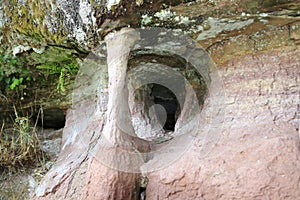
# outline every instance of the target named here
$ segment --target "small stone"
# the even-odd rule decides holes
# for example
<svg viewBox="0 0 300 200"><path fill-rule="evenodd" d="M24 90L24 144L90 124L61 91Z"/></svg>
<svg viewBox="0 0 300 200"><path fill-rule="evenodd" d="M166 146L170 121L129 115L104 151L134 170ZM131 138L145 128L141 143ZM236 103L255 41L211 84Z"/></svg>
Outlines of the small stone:
<svg viewBox="0 0 300 200"><path fill-rule="evenodd" d="M197 25L197 29L200 33L201 32L204 30L203 26L199 25L198 27Z"/></svg>
<svg viewBox="0 0 300 200"><path fill-rule="evenodd" d="M204 30L209 30L211 27L209 23L205 22L204 22L202 26Z"/></svg>
<svg viewBox="0 0 300 200"><path fill-rule="evenodd" d="M262 17L267 17L269 15L266 13L262 13L258 15Z"/></svg>
<svg viewBox="0 0 300 200"><path fill-rule="evenodd" d="M136 4L137 6L141 6L143 4L143 0L136 0Z"/></svg>

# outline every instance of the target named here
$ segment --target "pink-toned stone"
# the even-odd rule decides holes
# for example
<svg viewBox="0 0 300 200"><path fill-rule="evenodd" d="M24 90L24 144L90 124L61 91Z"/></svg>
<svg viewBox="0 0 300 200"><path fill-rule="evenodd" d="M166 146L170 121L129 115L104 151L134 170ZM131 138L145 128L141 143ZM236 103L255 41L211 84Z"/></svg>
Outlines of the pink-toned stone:
<svg viewBox="0 0 300 200"><path fill-rule="evenodd" d="M299 84L300 70L300 47L288 47L268 52L253 54L231 60L219 68L219 73L224 83L226 96L224 103L225 114L223 122L219 124L218 130L222 133L220 139L210 153L206 156L201 156L201 143L202 137L200 132L193 146L177 162L162 170L149 174L149 182L146 193L148 200L161 199L259 199L298 199L300 195L300 154L299 131L299 100L300 88Z"/></svg>
<svg viewBox="0 0 300 200"><path fill-rule="evenodd" d="M300 195L300 154L299 131L299 107L300 47L287 47L266 52L260 52L233 59L218 67L217 72L225 88L210 88L210 92L214 93L224 89L225 97L217 105L206 103L202 111L207 117L207 124L203 123L200 130L191 147L176 161L165 168L148 174L149 181L146 191L146 200L159 199L250 199L297 199ZM71 148L67 144L54 169L48 173L44 179L45 192L41 199L136 199L138 188L134 183L138 180L139 174L122 172L108 167L95 158L88 156L88 146L75 146ZM86 128L87 134L81 144L89 144L96 139L90 130L103 130L104 118L98 117ZM72 136L67 134L76 116L71 109L68 114L68 123L64 131L63 144ZM220 133L220 138L216 137L215 145L209 150L205 151L207 141L204 132L213 134ZM76 109L83 111L94 108L87 102L82 102L82 106ZM156 165L156 159L160 158L155 156L146 163ZM145 149L149 148L141 141L134 141L141 146ZM214 102L215 95L211 93L207 100ZM218 75L212 78L217 79Z"/></svg>

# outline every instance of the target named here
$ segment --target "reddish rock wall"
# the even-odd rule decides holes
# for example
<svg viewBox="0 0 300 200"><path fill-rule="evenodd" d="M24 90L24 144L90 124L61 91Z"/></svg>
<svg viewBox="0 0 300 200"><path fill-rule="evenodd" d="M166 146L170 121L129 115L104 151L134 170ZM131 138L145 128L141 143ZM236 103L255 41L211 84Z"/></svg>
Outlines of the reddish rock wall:
<svg viewBox="0 0 300 200"><path fill-rule="evenodd" d="M292 46L265 52L254 53L229 60L217 68L217 76L213 76L208 103L203 110L205 121L200 121L202 127L191 146L176 162L172 163L165 168L148 174L149 182L146 189L147 200L158 199L289 199L297 199L300 194L300 171L299 114L299 101L300 47ZM87 133L75 147L67 144L66 149L59 159L55 168L48 172L41 187L37 189L37 195L43 196L42 199L99 199L103 197L111 199L129 199L136 198L138 190L137 185L133 184L138 180L139 175L120 172L103 166L87 153L103 128L104 116L97 115L86 129ZM72 136L67 134L69 129L73 129L72 120L76 116L71 109L67 118L68 122L65 131L63 141ZM155 169L155 164L166 158L161 154L148 161L147 165ZM76 112L83 112L87 110L95 110L87 103L79 107ZM214 81L222 81L224 88L215 87ZM225 96L216 101L219 96L213 93L224 92ZM178 147L186 141L176 139ZM99 130L97 133L88 130ZM217 106L212 102L218 102ZM68 154L69 150L73 154Z"/></svg>
<svg viewBox="0 0 300 200"><path fill-rule="evenodd" d="M149 183L146 190L147 200L160 199L268 199L297 199L300 195L300 170L299 115L299 107L300 47L287 47L268 52L253 54L230 60L219 67L219 73L224 82L226 97L224 101L225 116L221 123L210 128L221 132L221 137L210 153L206 156L200 153L203 139L200 132L191 148L177 162L162 170L149 174Z"/></svg>

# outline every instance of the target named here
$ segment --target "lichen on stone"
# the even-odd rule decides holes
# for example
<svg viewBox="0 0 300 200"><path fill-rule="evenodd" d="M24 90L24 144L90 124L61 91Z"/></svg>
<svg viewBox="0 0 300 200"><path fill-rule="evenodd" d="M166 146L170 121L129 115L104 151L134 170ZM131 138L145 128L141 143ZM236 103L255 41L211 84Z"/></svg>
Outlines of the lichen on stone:
<svg viewBox="0 0 300 200"><path fill-rule="evenodd" d="M241 20L229 19L221 19L221 20L209 17L206 21L205 23L209 26L206 31L204 31L198 35L197 40L203 40L216 37L217 35L223 31L229 31L238 30L249 25L254 22L254 19Z"/></svg>
<svg viewBox="0 0 300 200"><path fill-rule="evenodd" d="M113 9L111 8L114 7L118 5L119 4L121 0L107 0L106 5L107 9L109 10Z"/></svg>

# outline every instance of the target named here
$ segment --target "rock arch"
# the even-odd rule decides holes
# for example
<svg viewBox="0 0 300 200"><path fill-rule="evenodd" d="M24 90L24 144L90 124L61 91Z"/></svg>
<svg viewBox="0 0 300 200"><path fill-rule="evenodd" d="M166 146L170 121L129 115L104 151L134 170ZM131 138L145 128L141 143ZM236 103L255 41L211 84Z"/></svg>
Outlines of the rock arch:
<svg viewBox="0 0 300 200"><path fill-rule="evenodd" d="M68 198L77 197L88 199L136 199L139 194L140 173L144 175L149 171L157 170L167 166L182 155L191 142L190 136L198 133L198 122L201 121L200 110L205 104L205 98L209 93L213 65L207 53L191 40L174 32L161 29L136 30L126 28L106 36L106 42L93 52L83 64L75 84L73 97L74 103L67 116L67 122L63 136L63 147L57 162L44 178L36 191L36 197L41 198L51 196ZM160 84L170 89L176 96L181 108L180 114L174 127L174 135L171 143L161 150L150 142L135 136L135 129L142 124L133 124L131 120L132 110L136 108L133 98L126 101L138 87L149 84ZM158 158L162 155L168 155L168 159L161 163L145 165L145 163L154 157ZM169 155L170 149L179 144L186 148L179 148ZM149 74L139 74L142 70ZM145 120L149 116L139 120ZM151 152L151 148L156 150Z"/></svg>

